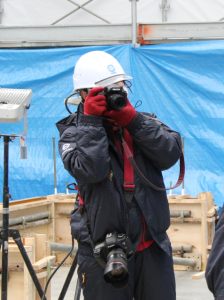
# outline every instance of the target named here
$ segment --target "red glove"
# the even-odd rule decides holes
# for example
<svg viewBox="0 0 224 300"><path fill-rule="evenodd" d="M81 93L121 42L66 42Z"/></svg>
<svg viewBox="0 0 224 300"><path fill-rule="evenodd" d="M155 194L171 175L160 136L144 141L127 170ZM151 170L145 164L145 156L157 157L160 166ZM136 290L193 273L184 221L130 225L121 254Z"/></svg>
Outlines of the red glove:
<svg viewBox="0 0 224 300"><path fill-rule="evenodd" d="M115 121L118 125L122 127L126 127L133 119L135 117L137 113L135 109L127 99L127 103L122 109L118 110L114 110L106 111L103 115Z"/></svg>
<svg viewBox="0 0 224 300"><path fill-rule="evenodd" d="M84 103L84 114L86 115L90 115L101 116L106 110L106 100L104 95L100 94L99 93L103 91L103 88L101 87L97 87L92 89L91 89L89 93L86 97Z"/></svg>

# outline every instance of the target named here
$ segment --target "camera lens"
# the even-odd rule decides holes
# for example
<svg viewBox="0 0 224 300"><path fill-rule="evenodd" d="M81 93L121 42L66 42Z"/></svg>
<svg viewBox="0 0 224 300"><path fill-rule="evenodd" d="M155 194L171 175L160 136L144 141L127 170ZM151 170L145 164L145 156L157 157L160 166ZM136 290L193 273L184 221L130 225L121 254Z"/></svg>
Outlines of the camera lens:
<svg viewBox="0 0 224 300"><path fill-rule="evenodd" d="M126 91L124 91L122 87L114 87L110 88L106 87L105 89L104 87L104 94L106 97L107 105L109 110L119 110L124 107L127 103L127 95Z"/></svg>
<svg viewBox="0 0 224 300"><path fill-rule="evenodd" d="M129 274L128 273L127 262L127 258L123 250L119 248L117 248L110 251L107 257L107 262L104 273L104 277L106 281L110 283L116 287L122 287L126 285L128 281Z"/></svg>
<svg viewBox="0 0 224 300"><path fill-rule="evenodd" d="M119 110L126 105L126 100L123 95L117 94L113 94L112 96L111 94L108 100L108 101L110 105L111 109L118 110Z"/></svg>

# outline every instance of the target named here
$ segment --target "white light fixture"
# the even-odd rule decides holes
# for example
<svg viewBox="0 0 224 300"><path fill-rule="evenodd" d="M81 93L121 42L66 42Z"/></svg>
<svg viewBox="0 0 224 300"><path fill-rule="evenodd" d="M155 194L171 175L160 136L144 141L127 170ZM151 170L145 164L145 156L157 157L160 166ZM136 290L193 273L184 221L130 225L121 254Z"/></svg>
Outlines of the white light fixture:
<svg viewBox="0 0 224 300"><path fill-rule="evenodd" d="M31 89L16 89L0 88L0 123L12 123L17 122L24 118L24 128L23 133L19 134L12 134L7 136L20 137L20 159L27 159L27 148L25 142L27 131L28 126L27 121L27 111L30 106L32 91ZM3 136L5 134L0 134Z"/></svg>
<svg viewBox="0 0 224 300"><path fill-rule="evenodd" d="M31 99L32 94L32 90L30 89L16 89L0 88L0 123L11 123L20 121L24 116L26 113L26 111L29 107Z"/></svg>

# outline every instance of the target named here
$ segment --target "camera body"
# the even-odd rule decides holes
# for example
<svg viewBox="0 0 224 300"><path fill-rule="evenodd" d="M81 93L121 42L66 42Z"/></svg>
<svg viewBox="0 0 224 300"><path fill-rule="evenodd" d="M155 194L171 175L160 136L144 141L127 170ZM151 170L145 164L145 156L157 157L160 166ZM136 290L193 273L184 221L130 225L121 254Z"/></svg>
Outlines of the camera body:
<svg viewBox="0 0 224 300"><path fill-rule="evenodd" d="M108 282L112 284L116 287L122 287L127 284L129 275L128 274L127 260L134 252L131 250L129 238L124 234L110 233L106 235L105 241L96 245L93 250L94 256L97 261L104 269L104 279Z"/></svg>
<svg viewBox="0 0 224 300"><path fill-rule="evenodd" d="M106 258L108 253L104 253L104 252L108 252L113 248L120 248L124 250L126 252L128 252L129 245L128 238L125 234L111 233L110 233L106 235L105 241L94 246L94 257L97 259L103 259L104 263L106 260Z"/></svg>
<svg viewBox="0 0 224 300"><path fill-rule="evenodd" d="M108 110L119 110L126 106L127 102L127 92L121 87L105 87L103 93L104 94L106 98L107 106Z"/></svg>

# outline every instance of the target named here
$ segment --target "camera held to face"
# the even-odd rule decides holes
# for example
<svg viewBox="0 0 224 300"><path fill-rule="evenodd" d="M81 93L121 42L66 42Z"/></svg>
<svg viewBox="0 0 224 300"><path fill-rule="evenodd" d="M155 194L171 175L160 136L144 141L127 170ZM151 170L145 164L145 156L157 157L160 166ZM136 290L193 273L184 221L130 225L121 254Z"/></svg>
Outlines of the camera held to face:
<svg viewBox="0 0 224 300"><path fill-rule="evenodd" d="M104 90L103 94L105 95L107 104L108 110L119 110L126 106L127 102L127 92L121 87L105 87Z"/></svg>
<svg viewBox="0 0 224 300"><path fill-rule="evenodd" d="M126 285L128 281L128 276L129 278L127 263L128 258L134 253L131 249L129 239L125 234L110 233L107 234L104 242L97 244L94 248L94 256L100 265L104 267L104 279L108 282L112 284L116 287L122 287Z"/></svg>

